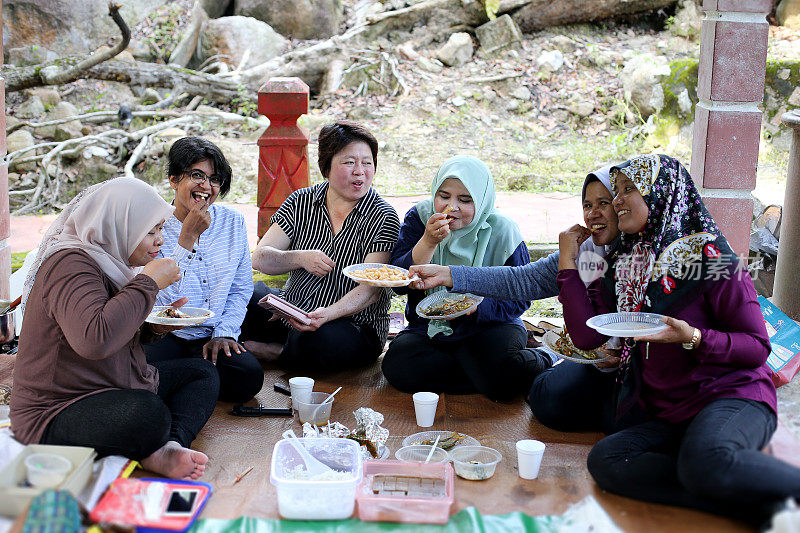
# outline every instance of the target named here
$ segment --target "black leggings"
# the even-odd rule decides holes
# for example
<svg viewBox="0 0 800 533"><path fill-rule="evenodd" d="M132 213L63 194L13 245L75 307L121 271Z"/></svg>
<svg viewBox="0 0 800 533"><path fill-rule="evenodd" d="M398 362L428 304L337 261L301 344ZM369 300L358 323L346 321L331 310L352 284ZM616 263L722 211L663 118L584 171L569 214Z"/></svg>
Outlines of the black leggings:
<svg viewBox="0 0 800 533"><path fill-rule="evenodd" d="M775 506L789 497L800 498L800 469L760 451L769 441L776 427L776 414L765 404L750 400L729 398L712 401L687 423L674 424L659 420L649 421L620 431L601 440L591 451L588 458L588 469L601 489L636 499L670 505L693 508L758 524L768 519Z"/></svg>
<svg viewBox="0 0 800 533"><path fill-rule="evenodd" d="M49 423L40 442L44 444L93 447L101 458L108 455L120 455L136 460L144 459L160 448L170 439L186 447L190 445L213 412L219 388L219 379L211 362L200 359L188 359L162 362L154 365L159 371L159 384L157 395L145 390L127 389L102 391L75 402L58 413Z"/></svg>
<svg viewBox="0 0 800 533"><path fill-rule="evenodd" d="M480 393L495 401L506 401L527 392L532 381L526 367L526 355L524 350L527 340L525 331L517 325L512 324L487 325L469 337L458 341L445 341L430 338L425 334L407 330L402 332L391 342L382 364L383 373L389 383L403 392L429 391L456 394Z"/></svg>
<svg viewBox="0 0 800 533"><path fill-rule="evenodd" d="M263 282L258 282L255 287L242 328L241 341L250 340L265 343L277 343L285 345L276 363L283 368L308 374L323 374L361 367L374 363L382 351L383 346L375 330L369 326L356 324L346 316L327 323L315 331L301 332L287 326L281 321L268 321L273 316L270 311L258 305L258 301L269 293L278 294L277 290L266 287Z"/></svg>
<svg viewBox="0 0 800 533"><path fill-rule="evenodd" d="M563 360L535 378L528 399L532 410L538 421L546 426L559 431L598 431L609 434L643 421L645 413L637 406L624 416L617 419L614 398L614 389L616 372L602 372L590 364L583 364Z"/></svg>
<svg viewBox="0 0 800 533"><path fill-rule="evenodd" d="M219 400L236 403L244 403L253 398L262 389L264 378L264 373L260 364L253 354L245 350L240 355L232 351L230 357L219 351L215 367L219 377ZM191 340L185 340L169 333L157 342L144 345L147 361L152 365L164 361L202 358L202 348L211 338Z"/></svg>

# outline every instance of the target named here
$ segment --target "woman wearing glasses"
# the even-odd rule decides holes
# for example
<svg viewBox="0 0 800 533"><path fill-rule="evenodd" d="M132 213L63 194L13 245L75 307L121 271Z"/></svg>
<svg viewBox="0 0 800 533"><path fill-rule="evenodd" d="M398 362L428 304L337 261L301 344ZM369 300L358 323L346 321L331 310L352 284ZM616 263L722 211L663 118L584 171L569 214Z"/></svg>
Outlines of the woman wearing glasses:
<svg viewBox="0 0 800 533"><path fill-rule="evenodd" d="M226 195L231 185L231 167L219 148L209 141L198 137L185 137L176 141L169 151L167 172L170 185L175 192L173 215L166 220L163 231L165 241L160 253L177 261L183 279L159 292L156 304L167 305L181 297L189 297L187 306L210 309L215 315L202 324L178 330L145 347L149 363L185 357L203 357L215 364L220 378L219 400L242 403L252 398L263 386L263 371L257 359L237 342L249 299L253 292L252 271L244 217L232 209L214 204L217 198Z"/></svg>

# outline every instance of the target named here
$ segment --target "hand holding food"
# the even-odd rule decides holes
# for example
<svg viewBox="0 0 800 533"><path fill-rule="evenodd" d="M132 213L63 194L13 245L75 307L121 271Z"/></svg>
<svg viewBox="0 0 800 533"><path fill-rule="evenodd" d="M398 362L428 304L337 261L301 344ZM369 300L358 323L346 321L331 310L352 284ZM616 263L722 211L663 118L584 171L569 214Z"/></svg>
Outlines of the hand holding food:
<svg viewBox="0 0 800 533"><path fill-rule="evenodd" d="M429 264L430 265L415 265L410 267L409 272L410 276L416 276L420 278L419 281L412 282L411 287L415 289L429 289L440 286L451 288L454 284L449 266Z"/></svg>
<svg viewBox="0 0 800 533"><path fill-rule="evenodd" d="M328 274L332 270L336 263L321 250L304 250L303 264L305 269L311 274L318 277L322 277Z"/></svg>
<svg viewBox="0 0 800 533"><path fill-rule="evenodd" d="M583 226L577 224L564 231L559 234L559 270L570 269L577 269L576 263L578 256L580 247L583 242L591 236L591 231Z"/></svg>
<svg viewBox="0 0 800 533"><path fill-rule="evenodd" d="M183 222L181 232L178 241L179 245L185 249L191 251L194 247L200 236L204 231L210 227L211 221L211 216L208 210L208 206L207 202L201 202L193 207L186 216Z"/></svg>
<svg viewBox="0 0 800 533"><path fill-rule="evenodd" d="M155 281L159 289L163 289L175 282L181 280L180 270L174 260L170 258L157 258L147 263L143 268L141 273L149 277Z"/></svg>
<svg viewBox="0 0 800 533"><path fill-rule="evenodd" d="M423 237L430 245L434 246L449 236L450 232L450 228L449 225L450 219L446 213L442 212L443 213L434 213L428 220L425 227L425 232Z"/></svg>

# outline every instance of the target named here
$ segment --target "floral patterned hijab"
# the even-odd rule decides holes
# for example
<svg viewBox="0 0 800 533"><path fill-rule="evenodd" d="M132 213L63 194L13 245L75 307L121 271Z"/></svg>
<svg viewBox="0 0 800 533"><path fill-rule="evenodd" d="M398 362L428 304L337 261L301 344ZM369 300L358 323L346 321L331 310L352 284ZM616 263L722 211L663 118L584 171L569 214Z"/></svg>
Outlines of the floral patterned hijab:
<svg viewBox="0 0 800 533"><path fill-rule="evenodd" d="M722 277L732 275L741 264L706 208L689 174L677 160L664 155L648 155L636 157L611 169L610 175L613 191L617 190L616 180L628 177L636 186L647 204L649 212L644 229L636 235L622 233L616 251L610 259L611 266L603 282L616 294L617 311L645 311L673 315L704 292ZM623 349L618 377L618 416L624 414L638 399L640 387L640 354L637 345L628 342Z"/></svg>

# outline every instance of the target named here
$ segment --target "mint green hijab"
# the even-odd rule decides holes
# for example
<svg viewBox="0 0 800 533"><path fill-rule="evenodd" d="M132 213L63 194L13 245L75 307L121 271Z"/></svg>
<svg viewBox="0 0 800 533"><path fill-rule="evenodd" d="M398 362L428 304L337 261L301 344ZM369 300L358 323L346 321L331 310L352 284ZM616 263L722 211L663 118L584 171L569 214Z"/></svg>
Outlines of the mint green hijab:
<svg viewBox="0 0 800 533"><path fill-rule="evenodd" d="M459 179L472 197L475 207L474 219L466 226L453 232L435 248L431 263L448 266L459 265L476 267L489 266L503 266L523 240L520 230L514 221L495 212L495 184L490 171L482 161L470 156L456 156L449 159L441 166L433 180L431 187L431 198L419 202L415 207L423 226L434 213L434 197L446 179L451 178ZM428 330L429 337L441 332L448 336L452 331L445 321L431 321Z"/></svg>

